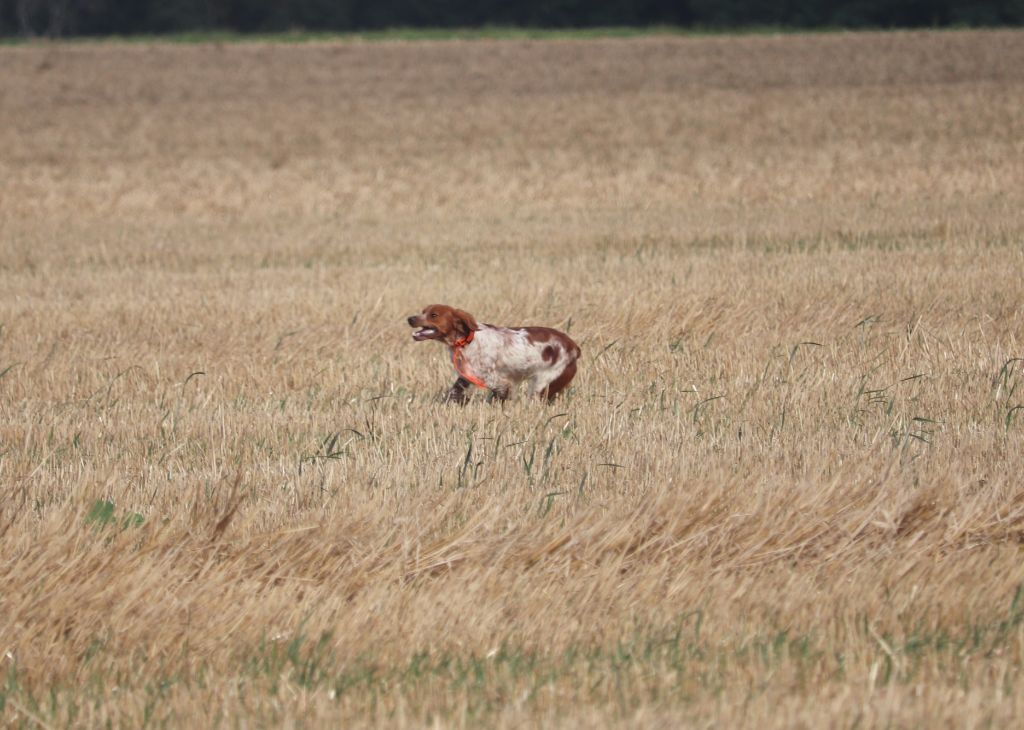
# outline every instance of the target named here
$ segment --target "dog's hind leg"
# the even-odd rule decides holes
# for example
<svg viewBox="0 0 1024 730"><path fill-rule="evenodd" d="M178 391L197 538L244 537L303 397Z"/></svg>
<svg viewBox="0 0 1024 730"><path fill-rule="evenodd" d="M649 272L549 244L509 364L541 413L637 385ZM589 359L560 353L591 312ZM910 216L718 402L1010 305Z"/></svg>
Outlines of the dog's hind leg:
<svg viewBox="0 0 1024 730"><path fill-rule="evenodd" d="M575 359L567 364L560 374L544 387L538 390L541 394L546 396L549 401L554 400L569 384L573 379L577 370L577 365Z"/></svg>

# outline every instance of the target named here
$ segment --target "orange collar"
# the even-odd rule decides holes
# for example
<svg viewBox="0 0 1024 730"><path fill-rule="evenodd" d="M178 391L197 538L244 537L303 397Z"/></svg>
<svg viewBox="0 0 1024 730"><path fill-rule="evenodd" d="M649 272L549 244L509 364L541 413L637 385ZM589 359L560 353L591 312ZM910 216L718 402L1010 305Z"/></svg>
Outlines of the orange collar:
<svg viewBox="0 0 1024 730"><path fill-rule="evenodd" d="M474 331L470 330L466 336L452 344L452 363L458 375L473 384L484 389L488 387L481 379L475 376L463 362L462 349L471 343L474 338Z"/></svg>

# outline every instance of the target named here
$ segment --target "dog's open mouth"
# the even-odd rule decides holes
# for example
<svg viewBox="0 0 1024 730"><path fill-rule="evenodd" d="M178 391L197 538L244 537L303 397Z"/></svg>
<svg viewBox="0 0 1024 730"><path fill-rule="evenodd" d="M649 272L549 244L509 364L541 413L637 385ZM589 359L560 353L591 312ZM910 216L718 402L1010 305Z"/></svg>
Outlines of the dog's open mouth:
<svg viewBox="0 0 1024 730"><path fill-rule="evenodd" d="M437 334L437 330L433 328L429 327L422 327L422 328L414 332L412 336L416 340L421 340L430 338Z"/></svg>

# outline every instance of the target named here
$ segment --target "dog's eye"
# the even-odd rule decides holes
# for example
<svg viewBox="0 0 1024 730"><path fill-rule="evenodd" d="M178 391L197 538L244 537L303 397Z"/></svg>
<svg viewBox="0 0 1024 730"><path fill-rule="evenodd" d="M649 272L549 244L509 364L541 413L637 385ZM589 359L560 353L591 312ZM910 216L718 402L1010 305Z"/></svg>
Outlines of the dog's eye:
<svg viewBox="0 0 1024 730"><path fill-rule="evenodd" d="M435 319L437 316L437 314L435 313L431 313L430 316L431 319Z"/></svg>

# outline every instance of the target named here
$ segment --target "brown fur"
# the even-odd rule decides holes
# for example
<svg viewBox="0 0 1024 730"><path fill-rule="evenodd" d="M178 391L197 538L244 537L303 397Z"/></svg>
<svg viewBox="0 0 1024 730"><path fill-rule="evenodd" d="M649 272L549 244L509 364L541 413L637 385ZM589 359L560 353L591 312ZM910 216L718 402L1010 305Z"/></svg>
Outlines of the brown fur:
<svg viewBox="0 0 1024 730"><path fill-rule="evenodd" d="M426 307L421 314L410 316L407 320L409 325L415 327L429 327L435 329L436 333L427 335L421 339L435 339L440 340L451 346L471 332L480 329L474 317L465 311L444 304L437 304Z"/></svg>

